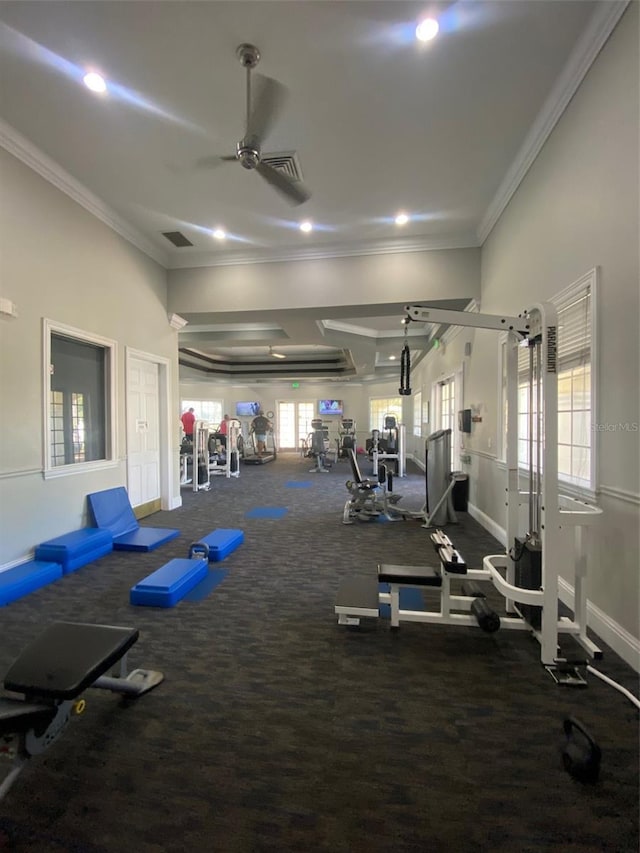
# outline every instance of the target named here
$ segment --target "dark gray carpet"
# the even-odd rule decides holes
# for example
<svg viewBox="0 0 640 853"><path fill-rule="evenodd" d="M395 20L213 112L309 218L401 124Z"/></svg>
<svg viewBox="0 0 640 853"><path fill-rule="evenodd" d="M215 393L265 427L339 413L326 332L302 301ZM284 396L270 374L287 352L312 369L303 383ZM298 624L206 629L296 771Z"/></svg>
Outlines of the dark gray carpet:
<svg viewBox="0 0 640 853"><path fill-rule="evenodd" d="M538 644L526 634L410 624L393 633L385 620L372 620L355 630L337 625L332 606L339 579L354 572L374 572L377 562L434 562L427 532L414 522L342 525L348 467L342 461L328 474L309 474L310 461L286 455L270 465L243 467L240 480L214 479L210 493L183 492L183 509L154 515L143 524L181 528L182 536L150 554L113 553L0 611L2 673L26 644L48 622L61 619L139 626L142 637L131 653L131 664L163 669L167 680L153 692L132 704L101 691L87 691L88 709L44 755L33 759L0 808L0 850L93 853L308 851L479 851L585 853L638 850L638 713L623 696L593 678L585 690L558 688L540 665ZM189 544L218 526L244 529L245 543L221 564L230 574L207 598L165 610L130 607L128 588L172 557L187 555ZM603 767L599 784L585 787L568 776L561 766L562 719L572 712L590 728L603 749ZM448 532L472 565L501 548L465 514ZM424 496L423 476L410 466L410 475L396 486L404 504L418 509ZM601 670L637 693L637 677L607 649ZM289 508L281 520L245 518L245 513L256 506ZM312 481L310 488L286 488L291 480Z"/></svg>

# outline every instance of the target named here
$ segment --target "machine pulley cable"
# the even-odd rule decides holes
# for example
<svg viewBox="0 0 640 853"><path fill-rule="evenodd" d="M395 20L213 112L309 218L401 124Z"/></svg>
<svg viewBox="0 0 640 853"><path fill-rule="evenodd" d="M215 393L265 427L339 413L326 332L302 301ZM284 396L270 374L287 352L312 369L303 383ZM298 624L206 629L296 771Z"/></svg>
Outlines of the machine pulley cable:
<svg viewBox="0 0 640 853"><path fill-rule="evenodd" d="M405 325L404 333L405 341L402 351L401 358L401 369L399 395L403 396L411 396L410 377L411 368L410 349L407 341L408 333L408 325L409 321L408 318L403 321Z"/></svg>

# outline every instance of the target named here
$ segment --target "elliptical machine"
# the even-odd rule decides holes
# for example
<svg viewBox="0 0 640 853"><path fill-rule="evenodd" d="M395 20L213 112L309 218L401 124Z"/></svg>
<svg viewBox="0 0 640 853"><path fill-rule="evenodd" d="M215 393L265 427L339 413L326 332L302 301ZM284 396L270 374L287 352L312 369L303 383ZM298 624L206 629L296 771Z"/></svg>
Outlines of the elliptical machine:
<svg viewBox="0 0 640 853"><path fill-rule="evenodd" d="M337 446L337 459L348 459L349 455L349 450L356 452L356 427L354 419L343 418L340 422L338 431Z"/></svg>
<svg viewBox="0 0 640 853"><path fill-rule="evenodd" d="M314 457L316 461L316 465L313 469L309 469L311 473L327 473L329 470L326 461L328 439L328 430L324 427L322 419L317 418L311 421L311 425L312 429L310 447L307 453L308 456Z"/></svg>

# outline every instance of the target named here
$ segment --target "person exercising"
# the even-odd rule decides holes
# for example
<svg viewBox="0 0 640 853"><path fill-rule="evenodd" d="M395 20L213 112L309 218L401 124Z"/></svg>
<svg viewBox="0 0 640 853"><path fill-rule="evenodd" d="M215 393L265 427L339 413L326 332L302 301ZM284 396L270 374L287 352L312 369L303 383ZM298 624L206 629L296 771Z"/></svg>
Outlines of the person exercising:
<svg viewBox="0 0 640 853"><path fill-rule="evenodd" d="M257 456L262 457L266 452L266 441L267 433L272 430L272 424L264 414L261 408L258 414L253 420L251 426L251 430L254 435L256 443Z"/></svg>

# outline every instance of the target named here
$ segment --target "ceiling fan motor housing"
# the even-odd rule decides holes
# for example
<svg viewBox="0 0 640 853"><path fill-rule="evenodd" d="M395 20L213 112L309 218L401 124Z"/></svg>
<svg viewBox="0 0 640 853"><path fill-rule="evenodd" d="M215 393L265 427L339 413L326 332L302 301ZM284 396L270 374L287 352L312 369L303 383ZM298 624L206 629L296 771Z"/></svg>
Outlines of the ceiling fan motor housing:
<svg viewBox="0 0 640 853"><path fill-rule="evenodd" d="M251 170L256 169L260 161L260 152L257 146L249 141L243 140L237 144L237 151L236 155L238 160L245 169Z"/></svg>

